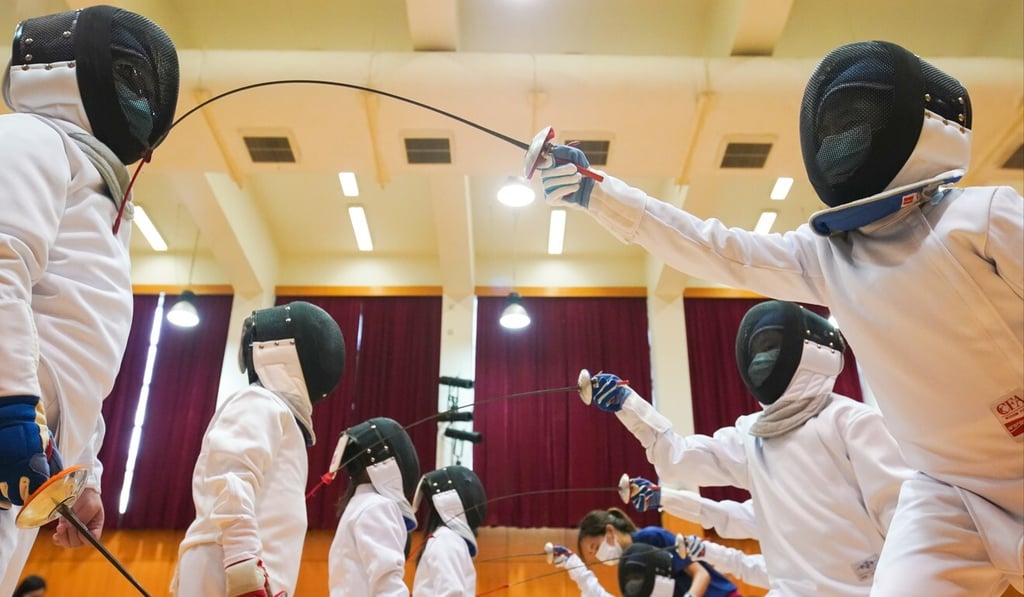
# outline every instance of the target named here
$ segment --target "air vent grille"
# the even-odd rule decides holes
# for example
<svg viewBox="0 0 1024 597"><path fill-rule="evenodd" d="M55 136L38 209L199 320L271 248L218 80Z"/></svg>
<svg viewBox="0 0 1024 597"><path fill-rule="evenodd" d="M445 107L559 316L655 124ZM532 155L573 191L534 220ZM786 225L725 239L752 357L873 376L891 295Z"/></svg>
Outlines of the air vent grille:
<svg viewBox="0 0 1024 597"><path fill-rule="evenodd" d="M607 162L610 145L610 141L604 140L574 140L569 142L585 153L589 161L592 166L606 166Z"/></svg>
<svg viewBox="0 0 1024 597"><path fill-rule="evenodd" d="M772 143L743 143L736 142L732 143L728 143L720 165L721 168L763 168L772 147Z"/></svg>
<svg viewBox="0 0 1024 597"><path fill-rule="evenodd" d="M256 136L245 136L243 138L251 159L255 163L295 163L296 159L289 141L288 137Z"/></svg>
<svg viewBox="0 0 1024 597"><path fill-rule="evenodd" d="M405 146L408 164L451 164L451 158L450 141L446 138L405 138Z"/></svg>

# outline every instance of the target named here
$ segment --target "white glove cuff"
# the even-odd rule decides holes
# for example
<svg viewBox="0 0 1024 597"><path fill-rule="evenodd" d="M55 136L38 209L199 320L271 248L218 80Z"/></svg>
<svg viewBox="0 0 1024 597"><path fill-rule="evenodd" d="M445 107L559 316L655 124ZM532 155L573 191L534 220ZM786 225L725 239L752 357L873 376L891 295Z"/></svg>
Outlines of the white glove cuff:
<svg viewBox="0 0 1024 597"><path fill-rule="evenodd" d="M253 558L228 566L225 570L227 596L231 597L264 590L267 583L267 576L258 559Z"/></svg>

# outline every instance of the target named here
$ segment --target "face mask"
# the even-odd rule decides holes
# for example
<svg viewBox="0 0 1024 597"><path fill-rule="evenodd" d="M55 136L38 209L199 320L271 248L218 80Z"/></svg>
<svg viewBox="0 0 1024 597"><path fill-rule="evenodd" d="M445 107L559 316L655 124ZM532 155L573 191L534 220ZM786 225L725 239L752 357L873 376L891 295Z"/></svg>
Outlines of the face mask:
<svg viewBox="0 0 1024 597"><path fill-rule="evenodd" d="M609 566L613 566L617 565L621 556L623 549L616 539L611 545L606 540L602 540L595 554L598 559L604 564Z"/></svg>
<svg viewBox="0 0 1024 597"><path fill-rule="evenodd" d="M780 349L773 349L768 351L757 353L753 358L749 366L747 372L751 382L755 387L760 386L768 377L774 368L778 359Z"/></svg>

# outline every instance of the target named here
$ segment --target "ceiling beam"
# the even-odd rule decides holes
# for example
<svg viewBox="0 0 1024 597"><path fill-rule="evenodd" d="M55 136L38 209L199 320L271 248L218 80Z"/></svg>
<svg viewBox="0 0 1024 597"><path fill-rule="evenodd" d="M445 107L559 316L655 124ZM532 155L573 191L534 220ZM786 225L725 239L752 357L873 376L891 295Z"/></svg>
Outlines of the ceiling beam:
<svg viewBox="0 0 1024 597"><path fill-rule="evenodd" d="M723 0L713 3L710 24L707 28L707 40L706 45L708 56L771 56L788 20L793 4L793 0Z"/></svg>
<svg viewBox="0 0 1024 597"><path fill-rule="evenodd" d="M458 13L456 0L407 0L406 5L409 30L413 45L413 49L417 51L456 51L458 47Z"/></svg>
<svg viewBox="0 0 1024 597"><path fill-rule="evenodd" d="M238 187L226 173L207 173L203 175L190 175L182 174L170 177L175 193L179 197L199 229L204 240L238 296L253 296L273 290L277 283L278 269L278 255L267 225L258 210L253 209L254 201L247 191Z"/></svg>

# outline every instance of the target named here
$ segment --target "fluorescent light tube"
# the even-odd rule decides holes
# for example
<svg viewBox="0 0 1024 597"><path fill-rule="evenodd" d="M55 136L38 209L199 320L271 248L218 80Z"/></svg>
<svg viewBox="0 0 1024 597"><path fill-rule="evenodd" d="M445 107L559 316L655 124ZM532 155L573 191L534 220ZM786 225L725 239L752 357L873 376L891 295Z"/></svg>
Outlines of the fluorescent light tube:
<svg viewBox="0 0 1024 597"><path fill-rule="evenodd" d="M355 173L351 172L339 172L339 179L342 189L343 195L347 197L355 197L359 196L359 190L356 178Z"/></svg>
<svg viewBox="0 0 1024 597"><path fill-rule="evenodd" d="M563 253L566 218L566 209L555 209L550 212L550 218L548 248L548 254L553 255L559 255Z"/></svg>
<svg viewBox="0 0 1024 597"><path fill-rule="evenodd" d="M777 212L771 211L763 211L760 216L754 230L755 233L766 234L770 232L777 216Z"/></svg>
<svg viewBox="0 0 1024 597"><path fill-rule="evenodd" d="M784 200L787 196L793 184L794 179L790 177L779 177L776 182L771 192L770 197L773 200Z"/></svg>
<svg viewBox="0 0 1024 597"><path fill-rule="evenodd" d="M373 251L372 241L364 209L362 206L355 205L349 206L348 210L359 251Z"/></svg>
<svg viewBox="0 0 1024 597"><path fill-rule="evenodd" d="M143 208L135 204L133 221L146 239L154 251L163 252L168 250L166 243Z"/></svg>

